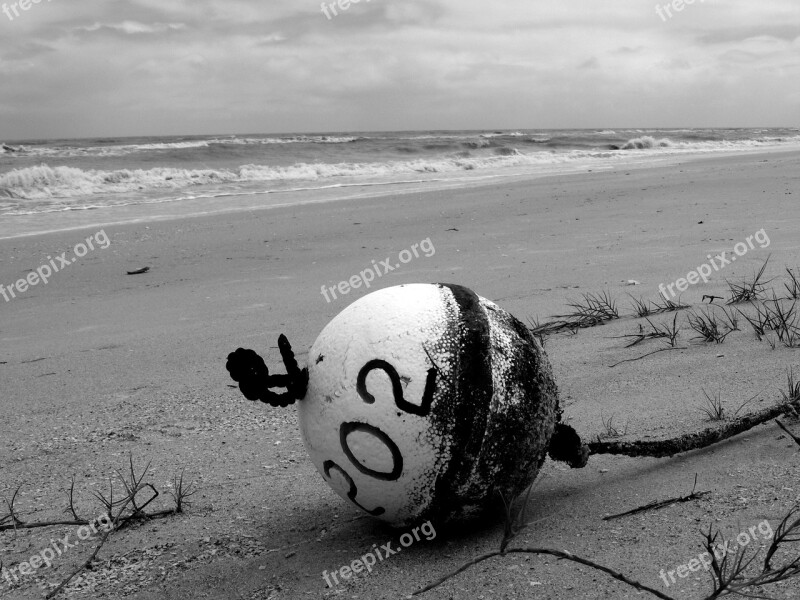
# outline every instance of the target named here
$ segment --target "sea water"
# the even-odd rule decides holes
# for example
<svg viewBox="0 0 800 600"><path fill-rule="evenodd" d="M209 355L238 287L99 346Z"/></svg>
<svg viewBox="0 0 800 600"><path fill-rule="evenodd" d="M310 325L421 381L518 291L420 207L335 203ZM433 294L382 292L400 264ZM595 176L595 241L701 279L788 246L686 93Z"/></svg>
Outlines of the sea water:
<svg viewBox="0 0 800 600"><path fill-rule="evenodd" d="M706 155L759 150L800 148L800 129L631 129L597 130L441 131L264 135L260 134L18 141L0 142L0 238L81 227L231 211L477 185L509 177L528 177L649 164L685 155Z"/></svg>

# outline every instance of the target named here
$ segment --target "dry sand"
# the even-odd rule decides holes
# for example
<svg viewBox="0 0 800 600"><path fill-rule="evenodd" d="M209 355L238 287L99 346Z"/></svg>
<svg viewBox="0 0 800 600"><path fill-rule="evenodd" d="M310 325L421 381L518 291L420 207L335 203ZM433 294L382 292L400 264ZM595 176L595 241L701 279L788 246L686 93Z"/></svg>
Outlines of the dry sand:
<svg viewBox="0 0 800 600"><path fill-rule="evenodd" d="M133 455L139 467L152 460L150 479L163 494L153 506L168 507L167 484L182 468L200 490L187 514L138 526L110 537L97 564L61 597L161 599L401 598L497 544L503 531L500 516L420 542L376 566L372 573L330 591L321 576L398 537L397 533L363 517L331 491L306 458L293 409L279 410L248 403L231 384L224 366L227 353L240 346L253 348L278 367L277 336L285 331L304 363L307 349L325 324L365 289L326 304L319 287L334 284L429 237L436 249L434 257L417 259L375 282L381 287L408 282L451 282L466 285L523 319L557 313L582 293L610 290L625 315L632 314L626 292L655 299L658 283L669 283L762 228L770 235L770 247L756 249L683 295L683 301L699 307L702 294L727 295L724 279L748 276L771 254L767 277L780 277L784 265L800 265L799 154L776 153L685 161L677 166L615 170L451 191L255 211L138 225L104 227L112 246L94 252L12 302L0 302L0 374L3 414L0 424L0 497L24 483L16 504L26 520L61 519L71 475L75 473L78 511L92 517L101 513L93 494ZM667 590L657 574L687 562L699 554L699 530L715 523L732 537L767 518L773 526L800 497L800 449L773 423L714 447L671 459L592 458L586 469L574 470L548 462L531 498L531 525L518 540L524 545L565 549L610 566L678 598L700 598L709 587L706 573L693 573ZM628 350L617 336L634 332L640 320L627 316L614 324L548 339L547 348L573 426L588 440L603 432L602 419L611 417L628 440L671 436L707 427L699 408L703 389L720 394L730 407L760 392L753 409L778 401L788 367L798 367L797 351L757 341L746 323L720 346L694 342L685 323L681 342L688 350L665 352L611 369L610 365L660 347L654 340ZM424 597L439 599L511 598L606 599L646 597L596 571L546 558L516 555L478 565ZM92 233L93 229L1 241L0 282L9 284ZM13 566L77 528L0 532L0 560ZM11 590L0 578L0 596L8 599L42 597L37 582L56 583L92 552L88 541ZM696 473L700 489L714 492L703 500L606 523L601 516L690 491ZM776 598L798 598L800 580L772 590ZM125 271L150 265L148 274L127 277Z"/></svg>

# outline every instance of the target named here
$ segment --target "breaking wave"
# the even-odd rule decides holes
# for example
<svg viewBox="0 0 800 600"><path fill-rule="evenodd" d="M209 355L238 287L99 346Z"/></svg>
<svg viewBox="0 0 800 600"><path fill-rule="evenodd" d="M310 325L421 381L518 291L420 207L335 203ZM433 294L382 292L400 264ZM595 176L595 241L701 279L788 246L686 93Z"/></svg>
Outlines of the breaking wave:
<svg viewBox="0 0 800 600"><path fill-rule="evenodd" d="M658 140L651 136L644 136L632 139L631 139L619 148L623 150L638 149L643 149L664 148L673 146L673 142L666 138Z"/></svg>
<svg viewBox="0 0 800 600"><path fill-rule="evenodd" d="M376 163L340 163L336 164L316 163L302 163L287 167L282 167L250 164L233 169L196 169L162 168L106 171L102 170L86 170L73 167L43 165L13 170L0 176L0 197L32 200L83 197L101 194L117 194L129 192L146 192L152 190L174 190L203 185L291 181L299 180L316 181L339 177L377 177L411 173L438 173L522 165L549 164L568 161L575 157L568 154L560 155L549 154L531 155L522 154L512 148L497 149L500 155L477 157L456 155L444 158Z"/></svg>

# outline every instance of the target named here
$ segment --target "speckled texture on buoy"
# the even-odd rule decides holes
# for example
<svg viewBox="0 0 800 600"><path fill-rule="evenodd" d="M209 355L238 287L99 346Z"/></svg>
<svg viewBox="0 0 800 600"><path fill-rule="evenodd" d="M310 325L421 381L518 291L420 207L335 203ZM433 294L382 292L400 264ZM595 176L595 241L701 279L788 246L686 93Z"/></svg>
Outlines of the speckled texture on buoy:
<svg viewBox="0 0 800 600"><path fill-rule="evenodd" d="M497 490L509 498L521 492L535 478L545 458L549 441L560 415L556 385L545 353L523 324L496 305L461 286L441 284L411 284L384 289L365 296L341 312L323 330L309 352L309 385L307 395L299 404L301 430L312 461L329 484L341 496L372 515L399 527L430 518L440 522L477 513Z"/></svg>

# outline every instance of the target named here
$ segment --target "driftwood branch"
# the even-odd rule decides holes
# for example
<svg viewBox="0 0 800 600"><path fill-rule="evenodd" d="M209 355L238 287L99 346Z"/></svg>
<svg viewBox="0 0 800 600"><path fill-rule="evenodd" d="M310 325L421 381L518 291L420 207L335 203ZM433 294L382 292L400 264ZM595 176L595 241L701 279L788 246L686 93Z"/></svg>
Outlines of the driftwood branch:
<svg viewBox="0 0 800 600"><path fill-rule="evenodd" d="M617 442L593 442L588 444L591 455L606 454L623 455L635 457L669 457L676 454L706 447L737 435L776 418L786 413L796 410L798 400L788 403L784 403L747 415L737 418L718 428L709 428L697 433L688 434L672 439L649 441Z"/></svg>

